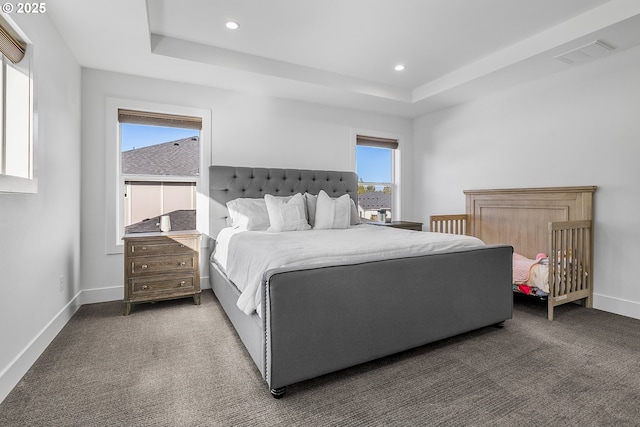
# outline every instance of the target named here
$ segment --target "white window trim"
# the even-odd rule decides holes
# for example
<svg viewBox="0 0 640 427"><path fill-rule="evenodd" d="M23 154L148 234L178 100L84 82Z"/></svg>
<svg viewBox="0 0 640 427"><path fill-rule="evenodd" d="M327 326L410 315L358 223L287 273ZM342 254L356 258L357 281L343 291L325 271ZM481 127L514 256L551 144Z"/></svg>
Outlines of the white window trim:
<svg viewBox="0 0 640 427"><path fill-rule="evenodd" d="M0 193L15 193L34 194L38 192L37 178L28 179L28 178L17 177L9 175L0 174Z"/></svg>
<svg viewBox="0 0 640 427"><path fill-rule="evenodd" d="M211 163L211 110L116 98L106 98L105 122L106 126L105 162L106 174L105 209L105 223L106 233L105 250L107 254L123 254L124 216L124 180L120 183L121 173L121 147L120 124L118 120L118 109L127 109L197 117L202 118L202 129L200 135L200 174L196 186L197 198L196 202L197 210L196 222L198 230L204 234L208 235L209 228L208 215L209 208L208 197L208 168Z"/></svg>
<svg viewBox="0 0 640 427"><path fill-rule="evenodd" d="M356 157L357 135L364 135L374 137L393 139L398 140L398 148L392 150L392 204L391 209L393 218L399 220L402 218L401 199L402 201L401 168L401 156L403 144L403 137L399 134L369 129L351 129L351 163L353 172L357 172L356 165ZM376 185L376 183L363 182L363 184L370 185ZM387 185L387 183L377 183L377 185Z"/></svg>
<svg viewBox="0 0 640 427"><path fill-rule="evenodd" d="M2 13L3 18L28 46L27 49L28 60L31 61L31 103L32 101L31 124L30 172L31 178L17 177L0 173L0 193L11 193L34 194L38 193L38 184L36 176L36 150L38 139L37 100L37 95L35 90L35 82L33 62L33 45L30 39L26 35L7 14Z"/></svg>

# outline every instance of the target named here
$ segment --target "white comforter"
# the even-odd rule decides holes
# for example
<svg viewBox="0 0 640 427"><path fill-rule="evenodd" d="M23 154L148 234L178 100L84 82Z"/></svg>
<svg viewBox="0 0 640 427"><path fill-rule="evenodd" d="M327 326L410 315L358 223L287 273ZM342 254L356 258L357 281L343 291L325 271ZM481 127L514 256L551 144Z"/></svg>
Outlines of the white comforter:
<svg viewBox="0 0 640 427"><path fill-rule="evenodd" d="M261 295L260 286L264 273L273 268L303 266L335 263L340 265L445 252L453 250L485 246L482 241L474 237L425 232L401 230L388 227L362 224L348 229L313 230L275 233L263 231L241 231L227 227L219 233L213 259L226 273L228 277L238 288L241 292L237 305L245 314L250 314L259 307Z"/></svg>

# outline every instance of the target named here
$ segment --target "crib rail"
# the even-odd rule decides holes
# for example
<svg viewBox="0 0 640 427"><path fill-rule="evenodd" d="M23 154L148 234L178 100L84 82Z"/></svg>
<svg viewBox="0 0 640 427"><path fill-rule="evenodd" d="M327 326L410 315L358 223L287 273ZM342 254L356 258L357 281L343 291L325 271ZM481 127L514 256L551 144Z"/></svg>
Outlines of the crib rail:
<svg viewBox="0 0 640 427"><path fill-rule="evenodd" d="M591 285L592 277L591 267L592 263L591 255L592 241L592 222L588 220L553 222L548 223L549 252L549 279L550 294L548 300L548 319L553 320L553 307L569 302L585 298L585 307L592 307L593 290Z"/></svg>
<svg viewBox="0 0 640 427"><path fill-rule="evenodd" d="M468 226L468 214L453 214L451 215L432 215L430 218L430 231L435 232L463 235L468 235L469 231Z"/></svg>

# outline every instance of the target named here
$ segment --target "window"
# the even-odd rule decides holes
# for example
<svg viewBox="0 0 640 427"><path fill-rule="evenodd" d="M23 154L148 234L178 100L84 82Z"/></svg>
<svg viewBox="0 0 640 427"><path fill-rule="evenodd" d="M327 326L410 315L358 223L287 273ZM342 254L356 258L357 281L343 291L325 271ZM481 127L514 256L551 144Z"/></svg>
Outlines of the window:
<svg viewBox="0 0 640 427"><path fill-rule="evenodd" d="M123 243L122 238L125 231L125 197L126 189L124 177L122 173L122 122L130 123L120 113L130 111L134 113L143 112L148 117L155 116L159 119L166 118L187 118L201 126L199 133L199 174L196 184L196 228L206 236L209 230L208 167L211 163L211 110L179 105L165 104L128 99L107 97L104 120L106 125L105 134L106 141L105 148L105 178L106 186L104 195L105 199L105 229L106 233L105 254L123 254ZM179 128L178 124L174 122L168 126ZM138 122L132 124L153 125L150 123L142 123ZM132 116L131 121L135 120Z"/></svg>
<svg viewBox="0 0 640 427"><path fill-rule="evenodd" d="M397 205L396 189L395 168L398 143L396 139L356 135L356 170L359 178L358 195L358 208L360 216L366 219L377 220L394 218L394 205Z"/></svg>
<svg viewBox="0 0 640 427"><path fill-rule="evenodd" d="M124 185L123 201L124 213L123 223L127 232L142 231L155 231L157 227L153 218L166 214L171 215L173 228L182 228L195 229L196 215L196 186L198 181L200 168L200 130L203 122L199 118L120 109L118 113L121 141L121 181Z"/></svg>
<svg viewBox="0 0 640 427"><path fill-rule="evenodd" d="M0 105L0 191L7 192L35 192L37 188L33 176L33 90L31 62L31 51L28 46L11 26L5 20L0 17L0 94L2 98Z"/></svg>

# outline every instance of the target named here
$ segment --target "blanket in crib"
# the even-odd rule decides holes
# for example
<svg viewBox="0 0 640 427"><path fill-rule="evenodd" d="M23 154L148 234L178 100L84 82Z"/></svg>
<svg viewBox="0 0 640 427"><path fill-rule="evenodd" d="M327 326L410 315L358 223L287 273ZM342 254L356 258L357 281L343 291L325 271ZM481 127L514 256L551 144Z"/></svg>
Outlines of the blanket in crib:
<svg viewBox="0 0 640 427"><path fill-rule="evenodd" d="M524 256L513 252L513 283L523 283L528 281L530 272L532 266L539 263L542 258L539 258L535 260L527 258Z"/></svg>

